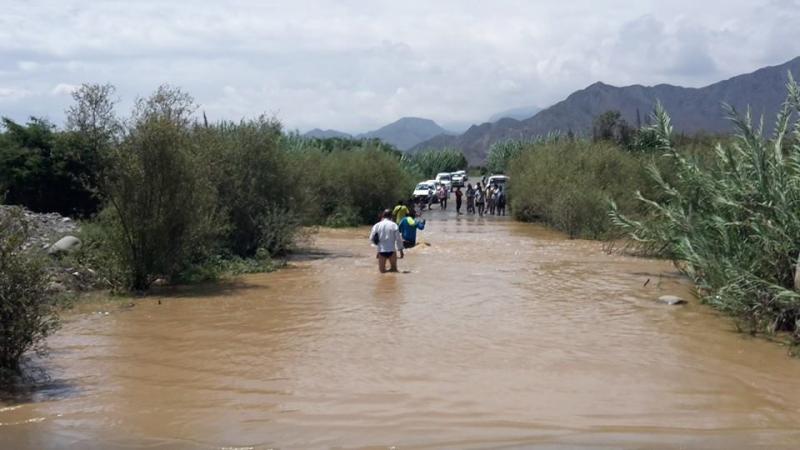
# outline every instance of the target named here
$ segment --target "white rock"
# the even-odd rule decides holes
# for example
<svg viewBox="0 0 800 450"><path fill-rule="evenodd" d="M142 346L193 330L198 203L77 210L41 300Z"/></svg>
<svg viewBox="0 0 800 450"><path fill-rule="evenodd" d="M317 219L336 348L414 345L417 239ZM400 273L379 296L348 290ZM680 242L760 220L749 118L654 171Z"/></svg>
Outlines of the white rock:
<svg viewBox="0 0 800 450"><path fill-rule="evenodd" d="M678 305L687 304L686 300L685 300L680 297L672 295L663 295L665 296L660 296L658 299L659 302L662 303L669 305Z"/></svg>
<svg viewBox="0 0 800 450"><path fill-rule="evenodd" d="M72 236L65 236L59 240L55 243L49 248L48 253L52 255L56 254L65 253L69 253L73 251L78 250L81 246L81 242L79 238Z"/></svg>

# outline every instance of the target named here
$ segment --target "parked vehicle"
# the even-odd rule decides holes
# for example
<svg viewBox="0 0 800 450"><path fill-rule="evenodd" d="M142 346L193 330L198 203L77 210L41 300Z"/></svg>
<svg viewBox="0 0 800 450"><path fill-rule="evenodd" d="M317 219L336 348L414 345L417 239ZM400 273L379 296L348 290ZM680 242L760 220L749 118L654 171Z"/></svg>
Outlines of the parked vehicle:
<svg viewBox="0 0 800 450"><path fill-rule="evenodd" d="M419 203L423 201L427 202L430 197L435 193L435 185L432 181L434 180L428 180L430 181L420 182L415 188L412 195L413 202Z"/></svg>
<svg viewBox="0 0 800 450"><path fill-rule="evenodd" d="M418 183L412 195L412 200L423 209L427 205L435 203L439 203L439 198L435 195L441 183L435 180L428 180Z"/></svg>
<svg viewBox="0 0 800 450"><path fill-rule="evenodd" d="M444 185L449 190L450 190L452 183L451 174L446 172L443 172L436 175L436 181Z"/></svg>
<svg viewBox="0 0 800 450"><path fill-rule="evenodd" d="M464 187L466 183L467 179L466 171L461 170L463 171L459 171L451 173L451 185L453 188L460 187Z"/></svg>
<svg viewBox="0 0 800 450"><path fill-rule="evenodd" d="M505 190L509 177L505 175L491 175L487 180L487 186L493 184L497 186L502 186Z"/></svg>

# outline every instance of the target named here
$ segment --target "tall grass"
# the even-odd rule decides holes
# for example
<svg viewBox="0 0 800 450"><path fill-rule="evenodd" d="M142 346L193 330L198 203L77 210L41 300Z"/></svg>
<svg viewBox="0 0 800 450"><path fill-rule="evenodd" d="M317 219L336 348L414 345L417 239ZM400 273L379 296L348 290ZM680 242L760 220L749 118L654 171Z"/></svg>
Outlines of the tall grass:
<svg viewBox="0 0 800 450"><path fill-rule="evenodd" d="M716 307L739 318L739 325L747 331L772 333L781 330L791 332L796 342L800 341L800 296L795 276L800 242L800 104L800 89L790 76L787 99L778 115L774 134L770 138L763 135L763 121L755 124L749 112L742 117L732 108L728 108L728 114L737 131L735 140L716 145L711 163L705 163L676 150L669 117L663 109L657 108L654 129L657 134L660 149L673 161L675 174L670 181L659 168L651 166L648 171L653 184L657 187L656 196L639 193L638 198L646 208L648 214L637 221L617 207L610 213L614 223L647 249L678 261L683 270L697 285L704 300Z"/></svg>

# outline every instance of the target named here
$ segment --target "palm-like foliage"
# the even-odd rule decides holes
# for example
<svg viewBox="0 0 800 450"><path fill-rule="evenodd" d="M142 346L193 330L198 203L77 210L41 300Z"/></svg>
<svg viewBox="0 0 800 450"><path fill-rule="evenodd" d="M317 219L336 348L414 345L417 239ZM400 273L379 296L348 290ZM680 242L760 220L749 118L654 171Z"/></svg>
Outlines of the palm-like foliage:
<svg viewBox="0 0 800 450"><path fill-rule="evenodd" d="M435 150L426 150L411 154L405 153L402 158L403 163L407 169L420 175L427 178L432 178L441 172L453 172L459 170L465 170L468 165L468 161L462 152L452 149Z"/></svg>
<svg viewBox="0 0 800 450"><path fill-rule="evenodd" d="M518 140L510 139L494 143L490 148L487 157L487 169L492 173L506 173L509 169L508 165L511 160L520 155L523 151L535 149L538 146L554 144L564 139L561 133L557 131L551 131L545 135L539 136L529 139Z"/></svg>
<svg viewBox="0 0 800 450"><path fill-rule="evenodd" d="M739 323L752 332L791 331L800 342L800 294L795 291L794 277L800 243L800 119L800 90L790 75L787 99L778 115L774 135L770 138L763 136L763 120L755 126L749 111L742 117L729 105L726 110L737 131L736 139L725 145L716 145L714 162L707 167L675 150L670 139L672 130L668 114L659 106L655 109L653 126L664 154L674 160L676 170L671 185L653 165L649 174L660 189L657 201L638 194L638 198L647 205L650 213L640 222L624 216L612 207L611 219L646 248L673 259L698 286L698 291L708 303L741 319Z"/></svg>

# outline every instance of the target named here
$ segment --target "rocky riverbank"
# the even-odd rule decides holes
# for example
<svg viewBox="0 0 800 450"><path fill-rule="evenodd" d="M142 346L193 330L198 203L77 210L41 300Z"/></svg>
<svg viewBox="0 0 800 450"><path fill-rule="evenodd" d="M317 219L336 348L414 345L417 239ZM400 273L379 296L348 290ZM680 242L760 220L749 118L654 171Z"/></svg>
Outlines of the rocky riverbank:
<svg viewBox="0 0 800 450"><path fill-rule="evenodd" d="M71 218L63 216L57 213L36 213L23 208L12 206L0 205L0 218L13 217L12 226L16 222L19 226L14 230L3 230L3 232L21 232L25 234L25 241L22 246L24 250L39 253L45 262L49 278L48 289L53 293L75 293L104 287L104 282L98 275L96 269L89 266L80 251L80 224Z"/></svg>

